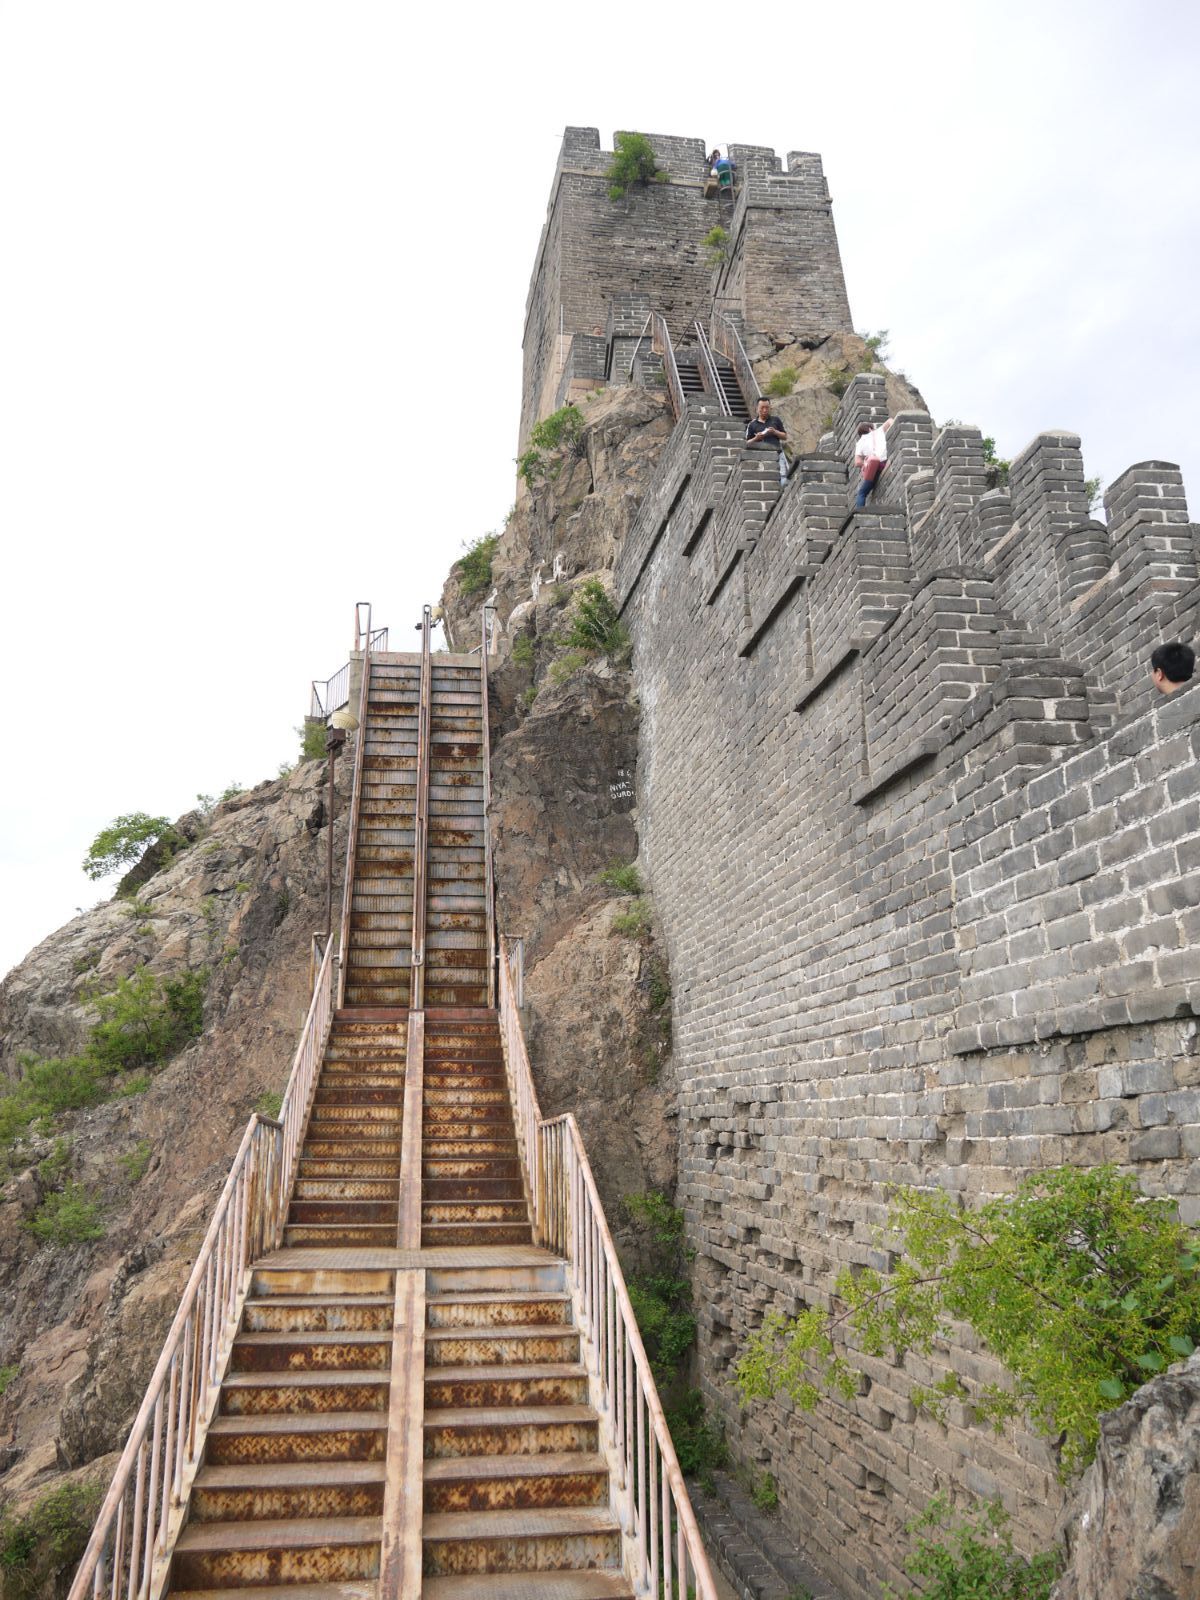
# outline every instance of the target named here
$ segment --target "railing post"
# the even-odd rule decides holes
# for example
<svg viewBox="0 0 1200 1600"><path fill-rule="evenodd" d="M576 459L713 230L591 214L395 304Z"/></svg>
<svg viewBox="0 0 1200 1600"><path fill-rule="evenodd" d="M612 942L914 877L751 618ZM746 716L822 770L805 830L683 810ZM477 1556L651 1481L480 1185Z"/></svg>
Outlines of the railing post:
<svg viewBox="0 0 1200 1600"><path fill-rule="evenodd" d="M410 976L410 1010L423 1010L424 1003L426 908L428 885L428 822L431 752L431 637L432 619L431 606L424 605L421 626L421 661L418 697L418 740L414 829L413 888L413 916Z"/></svg>
<svg viewBox="0 0 1200 1600"><path fill-rule="evenodd" d="M488 653L489 633L488 614L496 609L485 604L482 610L482 631L480 668L481 682L481 750L483 781L485 863L485 901L488 942L488 1008L494 1008L497 1003L496 969L497 963L497 945L495 929L495 895L494 868L490 830L490 737L488 695Z"/></svg>

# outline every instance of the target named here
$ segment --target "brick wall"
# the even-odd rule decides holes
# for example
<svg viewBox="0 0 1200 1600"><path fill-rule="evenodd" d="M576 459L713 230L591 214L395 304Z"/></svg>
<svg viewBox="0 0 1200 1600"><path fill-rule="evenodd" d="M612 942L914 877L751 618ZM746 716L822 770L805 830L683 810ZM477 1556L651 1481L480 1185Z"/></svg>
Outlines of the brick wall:
<svg viewBox="0 0 1200 1600"><path fill-rule="evenodd" d="M847 463L856 419L878 401L868 374L846 393L824 454L801 458L774 506L737 519L743 454L727 423L693 412L677 428L616 566L615 591L631 630L642 717L638 796L642 858L670 954L680 1098L680 1195L696 1257L700 1379L740 1458L775 1474L787 1524L847 1596L873 1596L898 1574L904 1524L937 1488L1003 1498L1026 1548L1048 1545L1063 1499L1049 1447L1014 1425L997 1437L959 1409L942 1429L912 1409L910 1386L932 1376L920 1361L866 1363L866 1392L806 1414L775 1402L740 1413L729 1384L729 1362L768 1309L824 1303L841 1267L876 1259L889 1184L940 1185L977 1202L1046 1164L1118 1161L1200 1223L1200 691L1150 698L1147 653L1161 636L1191 636L1197 616L1196 541L1175 467L1141 462L1112 486L1107 527L1090 517L1074 435L1042 435L1014 463L1011 490L988 490L979 435L911 413L896 422L889 494L864 514L849 515ZM998 1379L986 1355L967 1346L954 1354L962 1370Z"/></svg>

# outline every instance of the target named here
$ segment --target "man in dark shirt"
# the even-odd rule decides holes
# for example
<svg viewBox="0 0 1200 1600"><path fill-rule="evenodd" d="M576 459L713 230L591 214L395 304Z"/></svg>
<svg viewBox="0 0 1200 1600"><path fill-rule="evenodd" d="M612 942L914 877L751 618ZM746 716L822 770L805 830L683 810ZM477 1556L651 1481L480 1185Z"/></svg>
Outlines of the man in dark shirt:
<svg viewBox="0 0 1200 1600"><path fill-rule="evenodd" d="M771 413L769 402L765 397L760 397L757 403L757 415L746 424L746 439L748 443L778 449L780 483L786 483L787 469L783 447L787 437L783 422L778 416Z"/></svg>

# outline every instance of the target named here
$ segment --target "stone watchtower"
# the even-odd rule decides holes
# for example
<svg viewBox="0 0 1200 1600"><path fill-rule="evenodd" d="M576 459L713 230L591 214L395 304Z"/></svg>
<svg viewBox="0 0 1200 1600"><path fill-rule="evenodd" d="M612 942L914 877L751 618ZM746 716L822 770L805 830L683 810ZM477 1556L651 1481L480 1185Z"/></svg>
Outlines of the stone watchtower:
<svg viewBox="0 0 1200 1600"><path fill-rule="evenodd" d="M619 381L613 350L637 338L648 308L664 315L674 339L682 339L696 319L706 324L714 310L724 311L754 330L796 335L850 331L852 325L828 191L819 154L788 152L785 167L771 148L729 144L736 175L731 204L709 183L708 148L702 139L647 134L665 181L633 189L620 201L609 198L611 151L601 150L598 129L568 127L565 132L527 298L520 445L523 449L531 426L567 399L572 378ZM727 255L720 267L711 266L704 240L718 223L728 234Z"/></svg>

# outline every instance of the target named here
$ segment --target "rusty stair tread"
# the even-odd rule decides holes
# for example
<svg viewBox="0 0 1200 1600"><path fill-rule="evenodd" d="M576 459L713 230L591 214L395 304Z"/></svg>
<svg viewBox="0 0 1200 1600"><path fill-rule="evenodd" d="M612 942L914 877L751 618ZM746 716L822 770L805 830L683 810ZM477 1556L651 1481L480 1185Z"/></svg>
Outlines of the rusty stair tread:
<svg viewBox="0 0 1200 1600"><path fill-rule="evenodd" d="M389 1371L382 1369L298 1370L292 1371L274 1371L243 1373L237 1372L227 1373L222 1387L229 1389L266 1388L322 1387L387 1386L390 1381ZM258 1336L277 1343L287 1336L270 1334ZM377 1343L382 1339L390 1338L390 1334L368 1335L369 1341ZM347 1335L335 1335L337 1339L345 1339ZM310 1341L317 1336L305 1335Z"/></svg>
<svg viewBox="0 0 1200 1600"><path fill-rule="evenodd" d="M259 1464L204 1464L195 1478L195 1487L205 1489L322 1486L338 1484L369 1484L385 1481L386 1463L382 1461L339 1461L335 1460L297 1463L275 1462Z"/></svg>
<svg viewBox="0 0 1200 1600"><path fill-rule="evenodd" d="M497 1324L481 1325L472 1324L448 1327L442 1326L427 1328L425 1334L426 1343L478 1340L484 1342L527 1337L556 1339L579 1338L579 1330L571 1324ZM496 1297L490 1297L482 1303L490 1303Z"/></svg>
<svg viewBox="0 0 1200 1600"><path fill-rule="evenodd" d="M610 1507L591 1507L570 1508L550 1507L534 1510L427 1513L424 1517L422 1531L424 1541L475 1539L560 1537L576 1534L620 1533L620 1523Z"/></svg>
<svg viewBox="0 0 1200 1600"><path fill-rule="evenodd" d="M423 1578L422 1600L634 1600L634 1593L628 1578L620 1571L612 1569L536 1572L519 1571ZM254 1590L238 1590L238 1600L252 1600ZM271 1593L283 1596L287 1591L279 1590ZM192 1595L179 1600L197 1600Z"/></svg>
<svg viewBox="0 0 1200 1600"><path fill-rule="evenodd" d="M533 1476L561 1476L579 1473L596 1474L609 1472L606 1459L601 1452L555 1452L542 1454L509 1454L490 1456L458 1456L429 1458L424 1461L424 1476L426 1483L476 1479L497 1480Z"/></svg>
<svg viewBox="0 0 1200 1600"><path fill-rule="evenodd" d="M175 1548L177 1553L224 1550L232 1548L264 1550L330 1546L331 1545L380 1543L382 1536L382 1519L378 1517L335 1518L189 1523L180 1533Z"/></svg>
<svg viewBox="0 0 1200 1600"><path fill-rule="evenodd" d="M217 1415L209 1425L209 1434L229 1435L307 1433L333 1433L363 1431L386 1432L388 1420L387 1411L337 1411L304 1413L254 1413L246 1415L225 1416Z"/></svg>
<svg viewBox="0 0 1200 1600"><path fill-rule="evenodd" d="M232 1589L170 1589L171 1600L378 1600L378 1581L373 1579L361 1579L341 1583L287 1584L268 1586L242 1586Z"/></svg>
<svg viewBox="0 0 1200 1600"><path fill-rule="evenodd" d="M380 1330L313 1331L293 1330L240 1332L235 1341L239 1346L335 1345L340 1344L374 1345L391 1341L393 1331L389 1328ZM276 1379L282 1374L275 1373ZM288 1373L289 1378L294 1374Z"/></svg>
<svg viewBox="0 0 1200 1600"><path fill-rule="evenodd" d="M426 1303L429 1308L464 1304L474 1306L494 1304L556 1303L568 1305L570 1297L565 1291L536 1289L503 1291L489 1288L470 1290L451 1290L429 1295Z"/></svg>
<svg viewBox="0 0 1200 1600"><path fill-rule="evenodd" d="M425 1381L430 1384L445 1384L455 1382L479 1382L508 1379L526 1383L532 1379L549 1378L586 1378L586 1370L581 1362L552 1362L528 1363L502 1362L502 1363L429 1367L425 1373ZM438 1410L435 1414L443 1420L447 1412ZM567 1408L555 1408L555 1415L561 1415ZM506 1409L503 1414L507 1417L512 1414ZM426 1330L426 1338L433 1330ZM470 1415L482 1415L473 1411Z"/></svg>
<svg viewBox="0 0 1200 1600"><path fill-rule="evenodd" d="M355 1295L347 1293L321 1294L309 1294L256 1296L245 1301L245 1308L248 1312L279 1308L288 1309L359 1309L377 1307L392 1307L394 1303L394 1294Z"/></svg>
<svg viewBox="0 0 1200 1600"><path fill-rule="evenodd" d="M598 1412L588 1404L497 1407L455 1407L439 1408L424 1412L424 1428L432 1432L462 1428L478 1429L516 1427L523 1425L593 1423L598 1420ZM525 1456L516 1459L532 1460L538 1458ZM479 1370L469 1367L467 1371Z"/></svg>
<svg viewBox="0 0 1200 1600"><path fill-rule="evenodd" d="M378 1600L378 1582L373 1579L361 1579L342 1583L290 1584L267 1586L240 1586L234 1589L170 1589L171 1600Z"/></svg>

